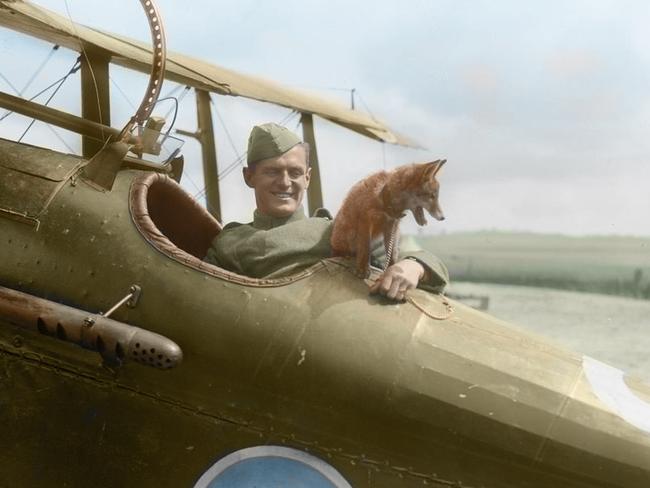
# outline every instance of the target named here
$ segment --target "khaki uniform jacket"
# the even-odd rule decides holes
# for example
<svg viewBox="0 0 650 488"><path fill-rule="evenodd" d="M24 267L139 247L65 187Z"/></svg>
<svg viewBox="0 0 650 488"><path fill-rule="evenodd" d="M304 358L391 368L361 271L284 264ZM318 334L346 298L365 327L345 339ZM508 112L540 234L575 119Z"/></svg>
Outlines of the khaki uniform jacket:
<svg viewBox="0 0 650 488"><path fill-rule="evenodd" d="M256 278L278 278L298 272L322 260L331 256L330 238L333 222L327 217L306 217L301 207L291 216L284 218L270 217L255 211L253 222L248 224L232 223L226 225L213 241L204 260L236 273ZM414 258L424 266L427 271L427 278L418 287L440 294L449 281L448 271L443 263L435 256L425 250L415 250L399 256ZM383 255L383 249L379 248L373 253L374 265L379 263L378 257Z"/></svg>

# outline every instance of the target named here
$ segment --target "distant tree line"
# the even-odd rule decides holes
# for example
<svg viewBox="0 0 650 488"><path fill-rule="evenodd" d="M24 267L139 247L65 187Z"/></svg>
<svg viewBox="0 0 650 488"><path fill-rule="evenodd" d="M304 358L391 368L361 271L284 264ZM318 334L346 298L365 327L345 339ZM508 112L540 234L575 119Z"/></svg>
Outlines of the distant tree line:
<svg viewBox="0 0 650 488"><path fill-rule="evenodd" d="M538 287L614 295L625 296L644 299L650 299L650 281L643 279L643 270L636 268L633 275L626 279L622 277L617 278L605 277L598 279L583 280L566 276L542 276L524 273L519 274L511 272L501 274L482 270L475 266L450 266L450 272L452 280L461 281L502 284Z"/></svg>
<svg viewBox="0 0 650 488"><path fill-rule="evenodd" d="M618 295L650 300L650 238L630 236L571 236L493 231L481 231L419 237L416 243L440 257L449 268L452 281L464 281L531 286Z"/></svg>

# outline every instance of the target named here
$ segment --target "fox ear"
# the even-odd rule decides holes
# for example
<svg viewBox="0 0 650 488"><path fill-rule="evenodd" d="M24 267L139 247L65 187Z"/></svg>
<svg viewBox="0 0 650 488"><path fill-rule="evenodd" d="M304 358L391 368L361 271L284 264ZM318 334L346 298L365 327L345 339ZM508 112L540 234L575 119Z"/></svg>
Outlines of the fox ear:
<svg viewBox="0 0 650 488"><path fill-rule="evenodd" d="M435 177L445 163L446 163L446 159L441 159L443 160L438 160L425 164L425 169L423 175L423 179L430 179Z"/></svg>

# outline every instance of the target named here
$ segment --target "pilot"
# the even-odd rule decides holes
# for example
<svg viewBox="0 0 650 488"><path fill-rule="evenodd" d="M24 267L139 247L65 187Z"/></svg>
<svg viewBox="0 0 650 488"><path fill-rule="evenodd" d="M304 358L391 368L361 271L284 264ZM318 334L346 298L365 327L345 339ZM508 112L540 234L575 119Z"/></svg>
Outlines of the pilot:
<svg viewBox="0 0 650 488"><path fill-rule="evenodd" d="M309 146L285 127L272 123L253 127L248 140L247 167L242 168L245 184L254 190L256 203L253 222L246 224L228 223L213 241L205 257L205 261L242 275L258 278L278 278L298 272L331 255L330 240L332 222L327 211L317 212L318 216L307 218L302 207L303 198L310 181ZM371 293L379 293L393 300L403 301L407 291L417 286L440 294L449 280L447 270L443 263L430 253L421 250L408 253L403 259L389 267L371 287Z"/></svg>

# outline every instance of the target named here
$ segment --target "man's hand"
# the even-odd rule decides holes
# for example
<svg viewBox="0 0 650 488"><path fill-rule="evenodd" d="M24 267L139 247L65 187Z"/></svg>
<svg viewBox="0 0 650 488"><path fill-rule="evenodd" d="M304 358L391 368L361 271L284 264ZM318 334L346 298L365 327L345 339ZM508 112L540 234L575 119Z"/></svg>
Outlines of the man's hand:
<svg viewBox="0 0 650 488"><path fill-rule="evenodd" d="M416 287L425 274L425 269L419 262L411 259L404 259L389 267L385 271L370 288L370 293L383 295L392 300L399 301L404 301L407 291Z"/></svg>

